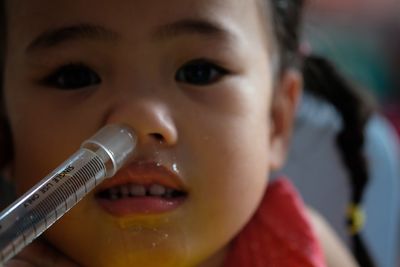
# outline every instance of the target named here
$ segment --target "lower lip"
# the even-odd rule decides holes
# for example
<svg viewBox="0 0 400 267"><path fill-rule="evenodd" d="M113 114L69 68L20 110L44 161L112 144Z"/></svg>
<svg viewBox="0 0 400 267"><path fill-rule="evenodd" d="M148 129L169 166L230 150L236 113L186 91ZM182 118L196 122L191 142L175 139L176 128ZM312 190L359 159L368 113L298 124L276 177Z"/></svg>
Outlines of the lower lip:
<svg viewBox="0 0 400 267"><path fill-rule="evenodd" d="M140 215L149 214L157 214L164 213L172 211L176 209L183 204L185 198L164 199L159 197L133 197L129 198L124 198L116 200L112 200L96 198L101 208L112 215L120 217L137 214L142 214Z"/></svg>

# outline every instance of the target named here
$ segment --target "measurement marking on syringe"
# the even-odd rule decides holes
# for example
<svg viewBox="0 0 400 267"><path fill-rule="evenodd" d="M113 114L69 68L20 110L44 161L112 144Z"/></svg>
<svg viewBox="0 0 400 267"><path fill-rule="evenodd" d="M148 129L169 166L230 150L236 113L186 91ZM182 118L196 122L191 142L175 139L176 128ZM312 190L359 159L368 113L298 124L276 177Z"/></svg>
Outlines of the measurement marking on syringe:
<svg viewBox="0 0 400 267"><path fill-rule="evenodd" d="M55 217L57 220L58 216L58 212L56 208L54 212L55 212Z"/></svg>
<svg viewBox="0 0 400 267"><path fill-rule="evenodd" d="M58 192L54 192L48 196L48 201L46 201L50 204L44 208L46 208L45 213L44 215L46 216L48 212L54 209L60 204L57 203L62 203L63 199L63 198L56 193Z"/></svg>
<svg viewBox="0 0 400 267"><path fill-rule="evenodd" d="M47 199L47 202L42 202L38 205L36 209L33 210L34 217L37 222L39 222L40 218L47 218L45 217L49 214L47 213L51 211L56 207L57 203L57 200L54 195L55 194L50 194Z"/></svg>
<svg viewBox="0 0 400 267"><path fill-rule="evenodd" d="M64 207L66 212L68 209L67 200L64 201ZM58 218L57 215L56 218Z"/></svg>
<svg viewBox="0 0 400 267"><path fill-rule="evenodd" d="M89 170L86 170L85 168L84 172L86 176L92 176L94 177L96 175L94 171L92 172L94 173L90 173L89 169L90 170L89 168L92 168L92 164L88 164L88 168ZM85 193L87 192L87 188L85 183Z"/></svg>
<svg viewBox="0 0 400 267"><path fill-rule="evenodd" d="M87 168L83 168L82 171L81 175L80 173L80 177L82 179L81 177L91 177L89 176L94 175L88 171ZM89 164L84 167L86 167L90 168L91 167L90 164L89 162Z"/></svg>
<svg viewBox="0 0 400 267"><path fill-rule="evenodd" d="M75 199L75 202L77 202L76 194L74 193L77 193L76 192L79 188L79 184L78 186L75 180L76 179L76 175L73 175L72 179L69 180L68 183L71 187L70 187L72 192L71 193L75 194Z"/></svg>
<svg viewBox="0 0 400 267"><path fill-rule="evenodd" d="M47 217L44 218L45 224L45 228L49 228L48 227Z"/></svg>

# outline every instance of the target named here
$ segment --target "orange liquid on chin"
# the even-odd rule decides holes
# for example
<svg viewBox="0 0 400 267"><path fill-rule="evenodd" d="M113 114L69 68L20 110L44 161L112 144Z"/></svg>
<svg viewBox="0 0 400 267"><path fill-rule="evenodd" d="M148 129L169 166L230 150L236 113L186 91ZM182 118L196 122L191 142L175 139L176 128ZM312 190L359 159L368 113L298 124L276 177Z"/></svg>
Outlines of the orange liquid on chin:
<svg viewBox="0 0 400 267"><path fill-rule="evenodd" d="M60 250L82 266L91 267L128 267L132 266L161 267L168 267L189 266L184 262L187 262L187 255L183 240L179 239L181 233L164 227L160 227L159 220L145 220L147 223L142 220L135 220L133 217L128 220L119 220L115 221L103 218L95 223L89 224L90 218L85 218L88 220L79 220L66 216L66 218L61 220L46 233L46 238Z"/></svg>

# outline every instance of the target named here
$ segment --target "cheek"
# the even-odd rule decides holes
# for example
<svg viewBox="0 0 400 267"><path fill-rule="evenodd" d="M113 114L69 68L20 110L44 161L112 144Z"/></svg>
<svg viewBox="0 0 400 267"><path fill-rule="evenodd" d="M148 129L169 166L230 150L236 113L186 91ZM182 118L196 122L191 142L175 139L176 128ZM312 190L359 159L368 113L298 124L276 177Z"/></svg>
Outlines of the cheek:
<svg viewBox="0 0 400 267"><path fill-rule="evenodd" d="M13 149L14 157L12 163L12 171L18 193L22 193L54 169L80 147L81 142L94 133L101 118L101 110L78 108L73 109L59 108L52 97L45 97L39 94L30 94L28 89L24 92L18 91L18 83L11 79L5 92L6 96L8 117L13 137Z"/></svg>
<svg viewBox="0 0 400 267"><path fill-rule="evenodd" d="M226 169L214 172L210 177L212 178L207 181L208 185L203 185L208 189L201 190L204 194L204 207L210 207L210 218L215 218L215 220L210 220L210 227L214 229L217 221L220 223L221 228L226 230L229 235L232 236L239 231L250 218L257 208L266 188L266 184L268 180L267 175L267 168L263 160L262 164L254 164L260 158L255 158L249 157L245 159L241 158L236 158L231 155L225 155L220 162Z"/></svg>
<svg viewBox="0 0 400 267"><path fill-rule="evenodd" d="M18 122L11 121L13 134L14 148L14 157L12 165L12 172L18 194L22 194L26 191L42 178L50 171L52 167L56 167L56 162L51 162L55 155L49 151L51 147L49 144L50 140L46 138L41 138L47 134L40 134L36 127L36 123L30 119L26 119L26 120Z"/></svg>
<svg viewBox="0 0 400 267"><path fill-rule="evenodd" d="M50 126L41 123L36 120L27 119L26 121L20 123L14 124L13 130L14 136L14 147L13 176L16 182L16 186L18 193L22 193L28 189L58 166L63 161L79 147L79 145L70 144L60 141L67 137L68 135L67 131L59 132Z"/></svg>
<svg viewBox="0 0 400 267"><path fill-rule="evenodd" d="M253 126L252 120L240 120L233 122L226 119L224 124L214 125L208 133L206 129L202 129L205 137L198 136L198 141L192 151L197 151L197 154L185 158L189 161L184 166L192 166L191 171L186 177L193 177L191 185L191 209L187 217L188 225L192 226L191 233L194 238L202 244L204 250L214 251L229 243L251 218L263 196L268 179L268 133L265 124L258 123L257 127Z"/></svg>

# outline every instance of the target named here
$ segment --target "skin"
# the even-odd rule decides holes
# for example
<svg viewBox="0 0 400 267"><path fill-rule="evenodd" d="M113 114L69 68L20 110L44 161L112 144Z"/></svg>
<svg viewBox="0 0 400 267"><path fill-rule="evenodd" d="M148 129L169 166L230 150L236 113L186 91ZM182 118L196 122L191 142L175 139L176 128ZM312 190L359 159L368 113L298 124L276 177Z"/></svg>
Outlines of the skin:
<svg viewBox="0 0 400 267"><path fill-rule="evenodd" d="M264 194L268 173L282 164L284 157L293 114L300 87L300 76L294 71L287 71L278 81L274 77L274 41L271 33L267 34L255 0L247 1L226 0L118 1L94 0L77 1L63 0L14 0L8 2L8 32L4 90L6 110L13 136L14 156L11 170L19 194L23 193L77 149L81 142L108 123L123 123L133 128L138 136L138 158L161 162L168 166L176 164L181 178L187 186L189 193L187 201L175 211L155 216L135 216L116 218L104 212L97 204L92 193L87 197L45 234L45 239L78 264L85 266L220 266L232 239L250 219ZM60 89L60 74L54 83L44 82L61 67L71 63L79 63L102 80L73 90ZM79 37L55 43L32 43L38 36L51 30L81 24L97 25L114 33L101 37ZM176 80L177 74L184 70L187 63L197 59L207 59L207 66L217 75L205 85L197 85L184 79ZM167 24L193 19L215 23L224 30L224 34L186 28L171 32L164 29ZM227 72L217 71L220 66Z"/></svg>
<svg viewBox="0 0 400 267"><path fill-rule="evenodd" d="M325 253L326 265L332 267L336 266L357 267L358 264L350 253L345 247L341 240L337 237L333 230L328 224L323 217L314 210L310 209L309 208L308 213L314 229L316 233L320 239L322 248Z"/></svg>

